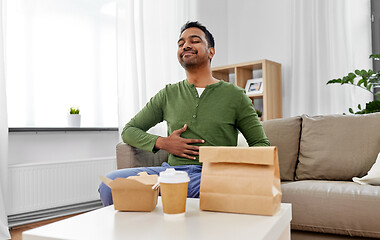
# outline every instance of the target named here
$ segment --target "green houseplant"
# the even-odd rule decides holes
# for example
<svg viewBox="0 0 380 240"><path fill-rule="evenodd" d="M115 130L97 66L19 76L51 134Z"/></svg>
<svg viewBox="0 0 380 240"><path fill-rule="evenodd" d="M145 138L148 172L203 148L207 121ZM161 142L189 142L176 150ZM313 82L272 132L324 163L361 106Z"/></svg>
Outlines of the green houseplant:
<svg viewBox="0 0 380 240"><path fill-rule="evenodd" d="M79 114L80 111L79 108L74 109L76 108L70 108L70 114Z"/></svg>
<svg viewBox="0 0 380 240"><path fill-rule="evenodd" d="M68 122L68 126L71 127L80 127L81 121L81 117L79 108L75 108L71 107L67 118Z"/></svg>
<svg viewBox="0 0 380 240"><path fill-rule="evenodd" d="M353 72L349 73L348 75L343 77L344 78L333 79L327 82L327 84L331 84L340 83L341 85L346 84L352 85L366 90L370 92L374 95L374 100L367 103L366 104L364 109L359 103L358 106L358 111L355 112L352 108L349 108L349 112L353 114L365 114L377 112L380 112L380 103L379 99L380 97L380 93L375 94L373 87L380 86L380 72L375 72L370 69L368 71L364 70L358 70L358 69ZM368 57L370 58L378 60L380 59L380 54L372 54Z"/></svg>

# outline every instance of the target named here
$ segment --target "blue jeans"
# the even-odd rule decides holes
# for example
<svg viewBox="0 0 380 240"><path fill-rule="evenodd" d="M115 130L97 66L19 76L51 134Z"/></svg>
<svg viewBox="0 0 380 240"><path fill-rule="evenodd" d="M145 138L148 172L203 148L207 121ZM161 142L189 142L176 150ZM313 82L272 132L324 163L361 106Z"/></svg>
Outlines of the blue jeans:
<svg viewBox="0 0 380 240"><path fill-rule="evenodd" d="M151 174L155 174L159 175L159 172L165 171L168 168L173 168L178 171L184 171L188 173L190 180L188 187L188 198L199 198L199 189L200 185L201 175L202 166L198 165L191 165L171 166L166 162L164 162L161 167L150 167L130 168L117 170L105 175L109 178L113 180L117 178L126 178L130 176L136 176L140 172L144 171L151 175ZM113 203L111 189L102 182L99 187L98 191L100 195L100 198L104 206L112 205Z"/></svg>

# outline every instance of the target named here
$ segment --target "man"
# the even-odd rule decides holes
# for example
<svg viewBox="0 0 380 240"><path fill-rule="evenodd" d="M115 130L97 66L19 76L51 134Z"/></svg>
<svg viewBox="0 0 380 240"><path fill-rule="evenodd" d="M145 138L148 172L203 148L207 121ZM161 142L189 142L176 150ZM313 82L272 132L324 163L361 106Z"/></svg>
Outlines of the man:
<svg viewBox="0 0 380 240"><path fill-rule="evenodd" d="M180 63L186 71L187 79L175 84L169 84L152 98L140 112L126 124L122 134L123 141L135 147L148 151L157 152L160 148L169 152L168 163L164 162L161 167L135 168L118 170L107 175L111 179L135 175L144 170L149 174L158 174L170 167L187 172L190 178L188 193L188 197L199 197L199 191L201 172L202 167L198 157L199 146L236 146L238 130L242 132L250 146L268 146L269 142L265 134L250 100L242 89L234 85L214 78L211 73L211 61L215 53L213 36L206 28L197 22L188 22L182 27L180 37L178 41L178 49L177 56ZM167 120L168 132L169 137L163 137L150 134L145 132L158 123ZM100 196L104 206L112 204L112 197L110 189L102 183L99 188Z"/></svg>

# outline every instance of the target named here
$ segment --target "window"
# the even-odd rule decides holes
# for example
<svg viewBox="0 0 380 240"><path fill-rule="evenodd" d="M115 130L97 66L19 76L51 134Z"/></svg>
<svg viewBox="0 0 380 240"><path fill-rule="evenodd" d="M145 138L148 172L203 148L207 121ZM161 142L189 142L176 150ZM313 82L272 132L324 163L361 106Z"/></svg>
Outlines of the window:
<svg viewBox="0 0 380 240"><path fill-rule="evenodd" d="M7 0L5 6L5 59L6 71L9 127L62 127L67 126L66 117L71 107L78 107L81 111L83 127L117 127L117 90L116 67L116 1L106 0Z"/></svg>
<svg viewBox="0 0 380 240"><path fill-rule="evenodd" d="M376 54L380 53L380 2L378 1L371 0L372 23L372 54ZM373 69L376 73L380 71L380 61L378 60L373 60ZM378 86L374 88L374 93L379 93L380 91L380 87Z"/></svg>

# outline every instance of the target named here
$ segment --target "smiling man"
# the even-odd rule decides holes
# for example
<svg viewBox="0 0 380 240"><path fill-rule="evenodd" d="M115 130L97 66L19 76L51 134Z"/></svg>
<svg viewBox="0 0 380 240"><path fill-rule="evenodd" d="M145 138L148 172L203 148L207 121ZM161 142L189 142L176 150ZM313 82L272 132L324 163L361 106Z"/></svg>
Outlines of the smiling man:
<svg viewBox="0 0 380 240"><path fill-rule="evenodd" d="M152 98L140 112L127 123L122 133L123 141L133 146L148 151L157 152L160 148L169 152L168 162L164 162L161 167L150 167L122 169L109 173L107 177L113 179L120 177L124 178L135 175L144 170L149 174L156 174L169 168L187 172L190 178L188 193L188 197L199 197L199 189L202 166L198 157L199 146L237 146L238 129L242 132L250 146L269 146L269 142L259 121L251 101L246 95L244 90L232 84L214 78L211 73L211 61L215 53L213 36L204 26L197 22L188 22L182 28L178 43L178 50L177 54L178 60L186 72L187 79L175 84L169 84ZM164 137L150 134L145 132L161 121L167 121L168 137ZM104 206L113 204L111 190L103 183L99 187L100 197Z"/></svg>

